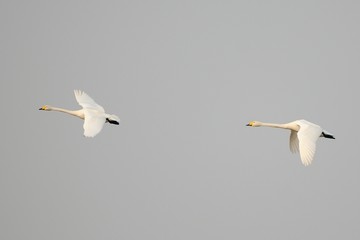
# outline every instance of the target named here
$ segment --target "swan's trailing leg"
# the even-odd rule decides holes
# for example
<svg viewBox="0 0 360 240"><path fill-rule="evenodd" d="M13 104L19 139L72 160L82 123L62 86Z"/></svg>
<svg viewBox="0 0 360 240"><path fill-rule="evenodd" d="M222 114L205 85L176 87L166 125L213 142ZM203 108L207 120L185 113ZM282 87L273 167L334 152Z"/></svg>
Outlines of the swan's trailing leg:
<svg viewBox="0 0 360 240"><path fill-rule="evenodd" d="M332 135L328 133L322 132L322 135L320 136L331 139L335 139L336 138Z"/></svg>
<svg viewBox="0 0 360 240"><path fill-rule="evenodd" d="M108 118L106 118L106 122L110 123L111 124L119 125L119 122L115 120L112 120Z"/></svg>

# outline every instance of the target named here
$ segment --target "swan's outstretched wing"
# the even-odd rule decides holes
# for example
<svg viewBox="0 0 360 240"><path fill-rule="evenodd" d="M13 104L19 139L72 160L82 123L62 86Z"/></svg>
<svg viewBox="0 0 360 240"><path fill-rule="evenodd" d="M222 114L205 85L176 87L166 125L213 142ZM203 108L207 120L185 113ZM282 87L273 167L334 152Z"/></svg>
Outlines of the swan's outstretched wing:
<svg viewBox="0 0 360 240"><path fill-rule="evenodd" d="M105 122L106 121L104 108L98 104L89 96L84 92L78 90L74 90L75 95L76 99L80 106L82 106L84 110L84 126L83 124L84 132L84 136L89 137L93 137L99 133L102 129Z"/></svg>
<svg viewBox="0 0 360 240"><path fill-rule="evenodd" d="M291 130L290 139L290 151L293 153L295 153L299 152L299 141L297 136L297 132L293 130Z"/></svg>
<svg viewBox="0 0 360 240"><path fill-rule="evenodd" d="M311 164L312 161L314 157L316 149L316 142L321 134L323 132L322 131L321 127L315 124L308 122L304 120L299 120L301 121L297 121L297 123L300 127L300 128L297 134L299 142L299 147L300 155L302 163L306 166L310 164Z"/></svg>
<svg viewBox="0 0 360 240"><path fill-rule="evenodd" d="M103 113L105 112L103 107L98 104L88 95L84 92L79 90L74 90L74 92L76 99L80 106L81 106L85 109L93 109Z"/></svg>
<svg viewBox="0 0 360 240"><path fill-rule="evenodd" d="M96 111L91 109L86 109L88 110L84 110L85 117L84 122L83 129L84 127L84 136L89 137L93 137L99 133L101 131L106 120L105 116L104 114L100 114Z"/></svg>

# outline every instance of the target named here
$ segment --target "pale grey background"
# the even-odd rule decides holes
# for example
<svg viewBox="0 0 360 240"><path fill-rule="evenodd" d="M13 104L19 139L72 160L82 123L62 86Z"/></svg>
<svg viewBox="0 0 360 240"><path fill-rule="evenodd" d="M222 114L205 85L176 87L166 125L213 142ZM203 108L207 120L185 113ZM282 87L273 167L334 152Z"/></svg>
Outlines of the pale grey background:
<svg viewBox="0 0 360 240"><path fill-rule="evenodd" d="M4 1L0 1L1 120L0 201L0 239L87 239L310 239L360 239L359 136L359 97L358 92L360 53L360 3L356 1L54 1ZM319 139L315 160L310 167L303 167L298 156L289 152L287 131L267 128L256 129L244 127L248 121L257 120L281 123L303 118L316 123L335 135L336 140ZM120 126L107 125L95 139L84 139L81 120L59 113L37 111L41 105L46 104L78 110L72 89L83 89L109 112L119 115L122 121Z"/></svg>

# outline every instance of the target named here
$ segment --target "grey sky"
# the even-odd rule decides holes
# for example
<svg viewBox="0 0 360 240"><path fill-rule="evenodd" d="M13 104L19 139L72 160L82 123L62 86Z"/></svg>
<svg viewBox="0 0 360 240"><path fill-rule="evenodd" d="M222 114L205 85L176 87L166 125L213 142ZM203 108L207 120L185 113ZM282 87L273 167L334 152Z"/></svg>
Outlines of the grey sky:
<svg viewBox="0 0 360 240"><path fill-rule="evenodd" d="M0 59L1 63L0 102L2 108L0 178L0 239L167 239L359 239L360 196L357 124L360 98L355 83L359 81L360 39L360 3L352 1L10 1L0 2ZM336 140L319 139L314 162L309 168L302 165L298 154L291 154L288 145L289 131L265 128L256 129L244 127L251 120L283 123L302 118L318 124L335 135ZM72 109L79 109L73 93L74 88L84 90L109 112L122 118L119 126L106 124L102 132L93 139L83 138L82 122L78 118L55 112L41 112L36 109L45 104Z"/></svg>

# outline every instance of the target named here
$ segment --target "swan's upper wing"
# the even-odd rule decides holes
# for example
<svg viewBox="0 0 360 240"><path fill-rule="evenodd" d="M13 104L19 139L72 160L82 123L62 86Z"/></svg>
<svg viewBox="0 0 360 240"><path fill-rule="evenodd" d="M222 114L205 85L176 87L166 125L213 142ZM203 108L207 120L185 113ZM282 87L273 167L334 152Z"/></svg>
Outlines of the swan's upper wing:
<svg viewBox="0 0 360 240"><path fill-rule="evenodd" d="M85 109L93 109L104 113L105 112L103 107L98 104L88 95L84 92L79 90L74 90L74 92L76 99L80 106L81 106Z"/></svg>
<svg viewBox="0 0 360 240"><path fill-rule="evenodd" d="M302 163L306 166L310 164L311 164L312 161L314 157L316 149L316 142L321 134L323 129L319 126L304 120L302 120L297 123L300 127L300 128L297 134L299 142L299 147L300 155Z"/></svg>
<svg viewBox="0 0 360 240"><path fill-rule="evenodd" d="M295 153L299 152L299 142L297 134L297 132L293 130L291 130L290 139L290 151L293 153Z"/></svg>
<svg viewBox="0 0 360 240"><path fill-rule="evenodd" d="M84 127L84 136L89 137L93 137L99 133L101 131L106 120L105 116L104 114L100 114L96 111L90 109L88 110L84 110L85 117L84 122L83 129Z"/></svg>

